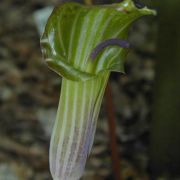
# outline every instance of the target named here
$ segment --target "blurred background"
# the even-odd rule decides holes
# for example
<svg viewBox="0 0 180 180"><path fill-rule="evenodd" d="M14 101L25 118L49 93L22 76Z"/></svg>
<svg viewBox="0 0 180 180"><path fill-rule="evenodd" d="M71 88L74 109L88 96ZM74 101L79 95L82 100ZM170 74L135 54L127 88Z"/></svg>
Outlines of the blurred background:
<svg viewBox="0 0 180 180"><path fill-rule="evenodd" d="M115 73L111 74L110 83L115 112L116 128L120 168L122 180L148 180L159 179L176 180L180 179L180 76L180 25L179 4L178 0L170 1L166 0L153 2L149 0L144 0L143 2L151 7L158 9L158 17L145 17L140 19L134 23L129 33L129 40L133 47L126 60L126 74L122 75ZM55 6L66 0L1 0L0 3L0 180L52 180L48 166L48 152L50 136L56 113L59 97L61 78L49 69L42 58L39 41L40 37L35 19L35 15L38 10L50 6ZM115 179L114 173L112 169L111 150L109 145L110 141L107 119L107 113L104 98L98 122L94 145L89 159L87 163L83 179L86 180L111 180ZM119 2L111 0L100 0L92 2L96 4ZM77 1L75 2L87 3L91 1Z"/></svg>

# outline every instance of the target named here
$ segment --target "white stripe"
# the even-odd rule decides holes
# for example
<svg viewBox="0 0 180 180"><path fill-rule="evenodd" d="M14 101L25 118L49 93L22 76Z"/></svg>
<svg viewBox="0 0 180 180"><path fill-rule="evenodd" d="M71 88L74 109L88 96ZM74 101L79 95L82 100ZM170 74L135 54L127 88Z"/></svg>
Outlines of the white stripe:
<svg viewBox="0 0 180 180"><path fill-rule="evenodd" d="M66 87L65 92L66 90L65 102L61 102L66 104L63 105L65 106L64 111L61 117L63 122L62 125L61 131L60 134L60 138L58 144L56 160L56 166L55 177L59 177L60 175L60 170L59 172L60 168L61 158L61 154L63 147L62 147L64 140L65 128L67 123L66 119L67 121L68 109L69 93L70 92L69 89L69 85L68 81L64 79Z"/></svg>
<svg viewBox="0 0 180 180"><path fill-rule="evenodd" d="M74 86L72 87L74 87L73 92L74 90L74 97L72 97L73 99L73 106L71 110L69 111L69 115L70 115L67 120L67 121L71 121L71 127L69 137L70 138L67 145L66 153L64 158L64 162L62 172L62 177L67 177L68 174L67 174L69 170L69 165L70 167L71 162L68 161L71 151L72 144L74 139L74 132L76 120L77 116L76 117L77 109L77 104L78 88L78 84L77 82L73 82ZM65 127L68 128L70 127Z"/></svg>
<svg viewBox="0 0 180 180"><path fill-rule="evenodd" d="M108 79L109 75L109 73L107 74L105 74L103 78L104 79L98 79L102 82L99 82L103 84L100 86L101 91L100 89L100 91L98 99L95 106L93 117L92 117L94 121L93 126L94 124L94 128L92 132L92 137L93 135L91 143L89 146L88 154L89 156L94 140L94 139L96 128L98 118L100 109L101 107L101 105L104 93Z"/></svg>
<svg viewBox="0 0 180 180"><path fill-rule="evenodd" d="M82 132L83 128L83 121L85 118L85 111L87 107L86 106L87 101L86 101L88 93L87 95L87 92L90 91L86 89L86 82L84 83L82 83L83 94L82 95L82 107L78 107L81 108L81 111L78 112L81 114L81 119L77 121L80 121L78 122L80 126L79 125L79 130L77 135L76 138L77 138L76 141L77 141L76 148L75 148L73 157L70 169L71 172L73 168L74 168L76 159L78 154L79 147L81 142L81 140L83 136Z"/></svg>
<svg viewBox="0 0 180 180"><path fill-rule="evenodd" d="M89 82L91 83L90 87L92 88L88 90L90 99L89 103L87 107L88 115L87 114L86 118L82 119L83 124L83 128L85 128L84 132L81 134L81 138L79 138L83 140L81 142L83 147L79 147L79 153L82 153L80 154L78 154L76 158L76 162L79 162L77 161L82 159L83 158L84 158L84 164L85 164L87 156L87 152L84 153L86 154L82 154L84 152L84 148L87 148L85 147L86 143L88 130L89 121L91 121L92 107L94 103L93 100L94 102L94 83L93 81ZM86 155L86 157L81 157L83 156L81 155ZM79 159L77 158L81 158Z"/></svg>
<svg viewBox="0 0 180 180"><path fill-rule="evenodd" d="M75 61L79 68L80 66L81 68L81 64L83 59L82 55L83 53L82 54L82 49L86 49L84 47L88 41L87 42L87 38L91 38L89 36L89 32L92 28L92 27L88 27L92 25L93 25L93 28L96 25L97 25L97 20L99 15L100 17L101 13L102 12L97 12L95 16L93 15L92 17L92 11L89 11L85 16L84 20L83 21L83 25L80 30L81 34L79 38L79 40L77 44L78 45L77 50L76 56L75 57ZM77 63L76 61L77 59Z"/></svg>
<svg viewBox="0 0 180 180"><path fill-rule="evenodd" d="M87 35L87 31L86 26L88 25L89 21L90 20L85 17L87 16L84 17L85 21L82 26L80 32L80 34L79 39L77 44L76 53L74 59L75 64L79 64L80 60L80 56L82 52L81 53L84 44L82 43L85 36L86 33Z"/></svg>
<svg viewBox="0 0 180 180"><path fill-rule="evenodd" d="M99 26L98 30L96 27L90 27L94 30L90 32L92 33L90 35L89 33L89 38L90 36L88 43L89 41L90 46L89 46L85 48L86 50L84 61L83 60L82 66L83 68L83 65L86 65L87 61L89 58L90 53L92 50L94 44L93 41L99 42L102 38L106 29L107 26L112 18L110 15L103 25ZM98 33L99 32L101 33L97 35L99 36L96 35L96 39L92 38L94 35L94 34ZM102 19L104 18L106 14L102 17ZM99 23L101 20L100 18L100 20ZM97 25L96 23L95 25Z"/></svg>
<svg viewBox="0 0 180 180"><path fill-rule="evenodd" d="M59 134L61 131L56 130L59 128L59 124L61 124L61 119L59 119L61 114L62 109L61 107L65 105L61 103L64 102L64 99L66 95L66 91L63 89L66 89L66 84L63 80L61 86L61 87L61 92L63 91L63 93L61 93L60 97L59 105L58 108L55 122L54 127L52 133L50 144L50 153L49 157L50 165L50 170L53 176L54 176L56 171L56 167L57 153L58 155L57 151L57 147L58 145L57 141L59 141L59 136L60 138ZM65 114L62 114L62 118L63 116ZM63 119L62 120L63 122Z"/></svg>
<svg viewBox="0 0 180 180"><path fill-rule="evenodd" d="M62 45L63 53L65 53L65 55L63 54L65 56L66 56L66 52L67 53L64 45L63 38L61 30L61 26L60 23L62 18L62 14L64 13L60 13L60 14L57 18L57 27L58 25L57 29L58 33L57 31L58 35L58 38L60 42L61 47Z"/></svg>
<svg viewBox="0 0 180 180"><path fill-rule="evenodd" d="M73 23L70 35L69 43L68 52L68 59L67 57L68 62L71 62L72 60L72 54L71 51L72 53L72 48L74 43L73 42L75 34L76 29L77 27L76 26L78 25L76 25L78 21L79 16L81 15L81 11L79 9L78 15L77 13ZM75 62L74 59L73 62Z"/></svg>

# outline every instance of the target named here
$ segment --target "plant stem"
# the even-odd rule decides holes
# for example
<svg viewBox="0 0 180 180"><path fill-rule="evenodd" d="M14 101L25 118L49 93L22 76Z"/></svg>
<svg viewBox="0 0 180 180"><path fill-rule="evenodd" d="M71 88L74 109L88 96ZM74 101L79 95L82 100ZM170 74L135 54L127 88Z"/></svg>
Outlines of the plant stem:
<svg viewBox="0 0 180 180"><path fill-rule="evenodd" d="M112 99L112 95L110 83L108 83L106 89L105 93L106 103L106 108L108 120L109 133L109 137L111 150L111 155L112 159L113 169L115 180L119 180L121 179L120 170L120 162L118 152L118 148L116 134L115 121L114 108Z"/></svg>

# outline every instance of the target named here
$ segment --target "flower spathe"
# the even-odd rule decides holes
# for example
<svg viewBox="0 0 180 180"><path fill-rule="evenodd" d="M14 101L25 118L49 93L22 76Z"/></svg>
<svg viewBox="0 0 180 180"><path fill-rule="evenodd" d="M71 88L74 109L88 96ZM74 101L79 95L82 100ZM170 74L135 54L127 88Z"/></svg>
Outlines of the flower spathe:
<svg viewBox="0 0 180 180"><path fill-rule="evenodd" d="M90 152L93 142L96 126L98 116L105 88L111 71L124 72L124 58L127 53L127 49L122 48L112 44L100 51L93 61L91 59L91 54L96 47L101 43L109 39L119 39L126 40L129 26L136 19L144 15L156 14L155 12L145 7L138 9L131 0L124 0L123 2L109 5L91 6L86 6L76 3L65 3L61 5L54 10L49 18L43 35L41 39L42 52L49 67L57 73L62 76L62 81L60 99L57 115L52 134L50 146L50 153L49 157L50 163L50 170L54 180L78 180L82 176L87 158Z"/></svg>

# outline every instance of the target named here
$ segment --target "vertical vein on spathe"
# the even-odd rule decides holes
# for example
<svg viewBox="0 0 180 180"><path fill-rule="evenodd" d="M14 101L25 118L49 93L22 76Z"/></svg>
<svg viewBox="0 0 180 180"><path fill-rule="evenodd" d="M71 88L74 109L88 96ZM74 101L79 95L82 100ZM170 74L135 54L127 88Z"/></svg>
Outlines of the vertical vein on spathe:
<svg viewBox="0 0 180 180"><path fill-rule="evenodd" d="M103 32L101 32L105 29L103 29L103 25L106 24L106 21L103 21L103 18L104 20L107 14L105 13L96 13L95 17L94 17L95 19L93 24L88 24L87 28L88 30L87 34L89 35L85 37L84 42L86 42L83 47L84 49L85 50L81 53L82 55L80 59L81 60L80 65L81 63L81 68L85 68L84 65L85 65L87 61L86 59L88 56L90 51L91 51L93 44L93 42L98 42L99 40L103 36ZM91 38L94 37L94 39ZM108 22L108 19L107 20Z"/></svg>
<svg viewBox="0 0 180 180"><path fill-rule="evenodd" d="M85 47L88 41L86 40L91 37L89 37L90 31L92 31L92 26L94 26L94 22L96 24L98 20L99 17L97 15L101 16L101 13L99 12L95 15L92 16L92 11L89 11L86 15L84 19L84 24L82 26L80 31L81 31L78 43L77 44L77 51L75 59L77 67L78 68L80 68L84 60L84 58L82 56L85 49Z"/></svg>
<svg viewBox="0 0 180 180"><path fill-rule="evenodd" d="M80 30L79 34L79 38L76 44L76 53L74 59L75 64L79 65L77 64L79 64L80 57L79 57L82 51L83 47L83 43L82 43L85 36L86 33L87 35L87 31L85 27L89 25L88 24L90 21L89 17L85 15L84 20L85 18L83 25L81 26L79 32Z"/></svg>
<svg viewBox="0 0 180 180"><path fill-rule="evenodd" d="M56 178L60 176L61 172L61 170L60 163L64 161L61 161L62 158L63 144L65 140L64 135L65 137L65 128L67 123L68 109L70 95L69 92L71 92L67 89L69 89L69 82L68 84L64 78L63 80L66 85L66 87L65 91L67 91L65 98L65 102L62 102L60 99L61 103L65 103L64 107L65 105L64 111L62 115L60 113L60 117L63 122L61 127L60 128L61 134L60 132L60 137L57 148L56 164L55 176Z"/></svg>
<svg viewBox="0 0 180 180"><path fill-rule="evenodd" d="M81 142L82 141L83 133L82 135L83 125L83 120L85 120L85 114L87 110L87 104L88 102L86 101L87 95L88 97L87 90L86 83L82 82L84 83L81 83L82 87L82 104L78 103L78 109L79 108L78 113L80 113L80 117L79 115L76 123L76 133L77 133L74 138L76 139L75 148L71 153L70 157L72 161L71 163L70 170L71 176L73 172L72 172L75 166L75 164L76 158L78 154L78 150ZM81 105L81 107L79 107L79 106Z"/></svg>
<svg viewBox="0 0 180 180"><path fill-rule="evenodd" d="M73 97L72 95L73 102L70 103L73 103L73 106L68 110L69 116L67 120L69 122L68 126L66 126L69 138L67 143L65 157L62 158L64 158L63 169L62 167L62 172L61 176L63 177L67 177L69 176L69 172L71 161L69 161L69 158L71 151L74 151L74 149L71 149L74 138L76 136L75 131L75 126L77 119L77 115L75 114L79 111L77 109L80 107L77 107L78 88L78 83L76 82L69 82L67 83L72 83L72 87L70 88L74 88L73 91Z"/></svg>
<svg viewBox="0 0 180 180"><path fill-rule="evenodd" d="M97 42L101 40L102 39L104 34L103 34L106 30L108 26L111 19L111 17L108 17L105 22L102 26L99 26L99 28L96 32L97 36L96 34L97 38L96 39L97 41ZM86 65L88 61L89 57L89 55L90 53L87 53L85 59L84 64ZM96 46L97 45L92 43L92 44L93 45L88 47L89 52L93 51L92 50L92 48L95 48L92 46Z"/></svg>
<svg viewBox="0 0 180 180"><path fill-rule="evenodd" d="M88 82L89 86L90 87L86 86L86 90L88 91L88 96L90 97L87 106L84 118L82 115L80 122L81 124L82 122L82 133L80 135L80 143L77 150L77 154L74 159L74 163L75 163L73 168L73 172L78 171L81 177L84 169L84 165L86 161L87 155L85 150L86 134L87 134L89 121L91 117L91 112L93 104L94 94L94 89L93 85L94 85L92 81Z"/></svg>
<svg viewBox="0 0 180 180"><path fill-rule="evenodd" d="M69 62L73 61L72 57L72 53L73 43L74 45L73 41L75 34L77 24L78 20L79 16L80 18L81 11L80 11L77 13L76 14L72 27L70 35L70 41L68 51L68 62Z"/></svg>
<svg viewBox="0 0 180 180"><path fill-rule="evenodd" d="M50 170L53 177L54 177L56 172L57 166L57 160L59 156L59 152L57 151L60 137L61 137L62 131L59 130L62 125L63 125L64 118L64 107L68 104L64 101L67 96L66 85L67 84L63 81L62 80L61 92L59 106L57 112L56 120L54 126L51 138L50 145L50 153L49 157L50 165ZM62 120L61 118L62 116ZM63 102L65 103L62 103Z"/></svg>
<svg viewBox="0 0 180 180"><path fill-rule="evenodd" d="M94 111L92 117L93 121L92 126L92 134L91 141L89 145L88 151L88 155L89 155L94 141L94 139L96 128L97 121L101 105L102 101L106 86L109 76L110 73L109 72L105 73L102 76L104 77L99 79L99 84L101 84L99 91L99 94L96 102L94 106L95 106L94 109Z"/></svg>
<svg viewBox="0 0 180 180"><path fill-rule="evenodd" d="M57 20L57 27L58 25L57 32L58 36L60 43L60 44L62 48L63 54L64 52L66 56L67 53L63 42L62 30L61 32L61 27L60 23L62 18L62 13L56 18L60 18Z"/></svg>

